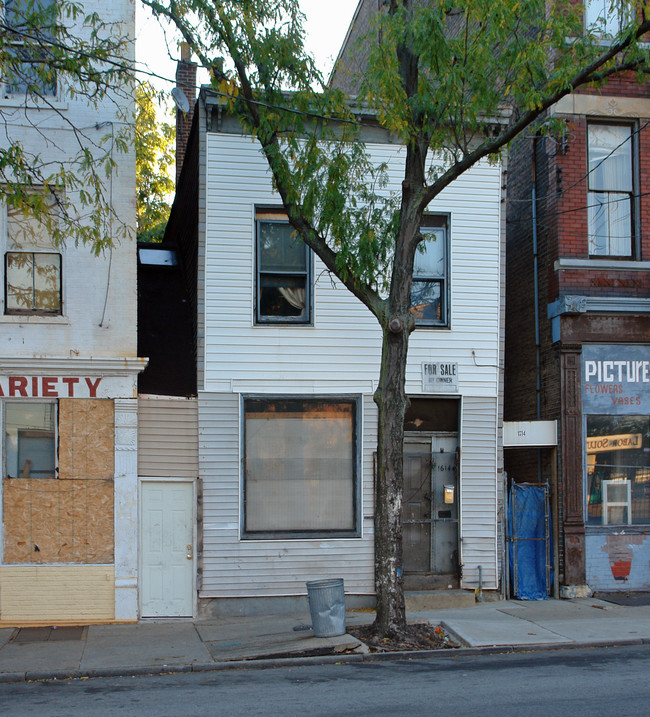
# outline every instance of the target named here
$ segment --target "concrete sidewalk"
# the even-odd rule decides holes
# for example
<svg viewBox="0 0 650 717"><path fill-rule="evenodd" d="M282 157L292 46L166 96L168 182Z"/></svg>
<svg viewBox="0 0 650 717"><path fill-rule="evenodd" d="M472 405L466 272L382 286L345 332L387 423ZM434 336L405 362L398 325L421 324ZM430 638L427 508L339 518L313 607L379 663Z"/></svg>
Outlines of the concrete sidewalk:
<svg viewBox="0 0 650 717"><path fill-rule="evenodd" d="M80 627L0 629L0 682L43 679L199 671L295 663L300 659L341 660L386 659L386 654L370 656L365 646L349 635L332 638L315 638L311 630L309 616L307 610L301 614L234 617L203 621L177 620L142 621L132 625L104 625ZM650 641L650 606L625 607L594 599L531 602L509 601L478 603L468 608L431 610L408 613L409 622L427 621L441 626L463 646L471 648L517 648L628 644ZM372 612L349 611L346 616L347 626L365 624L375 619ZM456 650L418 653L422 656L459 654Z"/></svg>

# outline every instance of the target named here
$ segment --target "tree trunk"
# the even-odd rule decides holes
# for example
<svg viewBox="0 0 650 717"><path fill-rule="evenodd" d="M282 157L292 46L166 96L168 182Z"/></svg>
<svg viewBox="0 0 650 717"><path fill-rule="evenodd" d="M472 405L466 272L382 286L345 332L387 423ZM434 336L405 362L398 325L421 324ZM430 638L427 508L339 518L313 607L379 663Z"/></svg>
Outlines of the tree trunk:
<svg viewBox="0 0 650 717"><path fill-rule="evenodd" d="M401 319L401 330L394 317L383 329L382 357L379 384L374 396L378 409L378 433L375 523L375 586L377 603L375 628L381 635L392 636L402 631L406 624L402 571L402 539L401 512L403 488L403 452L404 418L407 402L405 391L405 378L409 332L406 327L406 319Z"/></svg>

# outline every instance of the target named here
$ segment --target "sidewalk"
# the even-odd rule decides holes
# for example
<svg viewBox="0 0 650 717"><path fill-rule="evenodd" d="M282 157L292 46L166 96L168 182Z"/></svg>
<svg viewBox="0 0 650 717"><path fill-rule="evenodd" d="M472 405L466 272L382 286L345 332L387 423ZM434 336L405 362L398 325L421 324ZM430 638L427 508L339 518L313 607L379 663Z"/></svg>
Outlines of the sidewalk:
<svg viewBox="0 0 650 717"><path fill-rule="evenodd" d="M0 682L77 677L108 676L261 667L315 660L328 661L386 659L386 654L371 656L363 644L349 635L332 638L315 638L311 630L308 611L300 614L236 617L194 622L186 620L145 621L131 625L106 625L79 627L0 629ZM477 604L470 608L433 610L408 613L409 622L427 621L441 626L465 648L517 648L628 644L650 642L650 606L626 607L595 599L522 602L514 600ZM349 611L346 616L347 626L365 624L375 619L373 613ZM420 656L453 656L457 650L416 653ZM406 653L393 653L397 659Z"/></svg>

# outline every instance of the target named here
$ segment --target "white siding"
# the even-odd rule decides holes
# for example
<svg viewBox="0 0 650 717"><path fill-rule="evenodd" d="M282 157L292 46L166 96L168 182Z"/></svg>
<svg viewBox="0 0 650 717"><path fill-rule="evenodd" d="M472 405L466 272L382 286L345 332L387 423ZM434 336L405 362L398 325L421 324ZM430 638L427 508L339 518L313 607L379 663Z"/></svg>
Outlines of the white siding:
<svg viewBox="0 0 650 717"><path fill-rule="evenodd" d="M267 169L256 145L249 138L219 134L207 134L205 273L203 292L205 303L204 390L247 392L288 391L373 391L378 374L381 344L379 326L365 307L346 290L332 280L319 261L315 261L314 326L253 326L254 288L255 205L280 205L279 197L273 193ZM473 169L444 191L430 208L450 213L451 257L451 329L415 331L411 339L407 389L411 393L421 393L421 362L425 360L447 360L459 363L461 393L495 396L498 389L498 359L500 244L500 169L486 164ZM392 145L371 145L375 159L392 163L389 191L398 191L403 162L399 147Z"/></svg>
<svg viewBox="0 0 650 717"><path fill-rule="evenodd" d="M208 133L202 183L205 187L206 215L200 231L199 264L200 337L199 360L199 460L203 489L203 544L201 597L270 596L304 594L306 580L343 576L347 593L374 593L373 528L374 503L373 454L376 449L376 409L372 397L379 373L381 342L379 327L367 309L315 262L314 326L254 326L254 289L255 205L281 205L272 188L266 165L254 141L242 136ZM406 389L410 395L422 394L421 362L439 359L459 363L459 396L462 401L461 442L461 527L464 588L478 586L478 565L482 566L484 588L497 588L496 496L501 347L501 169L484 163L457 179L429 208L450 215L450 329L417 330L411 337ZM357 539L313 540L240 540L240 410L241 394L355 394L363 397L362 537ZM399 146L372 145L373 157L390 163L390 191L399 191L403 160Z"/></svg>
<svg viewBox="0 0 650 717"><path fill-rule="evenodd" d="M465 397L462 404L461 435L461 543L462 587L479 587L478 566L482 567L483 589L494 589L498 588L497 561L497 399Z"/></svg>
<svg viewBox="0 0 650 717"><path fill-rule="evenodd" d="M306 593L306 580L344 577L346 593L369 594L374 592L373 536L372 520L365 520L362 537L349 539L239 540L241 474L239 455L240 397L236 394L213 394L203 393L198 396L201 424L199 444L201 473L203 484L203 566L201 597L229 597L295 595ZM363 440L363 515L372 515L372 467L373 435ZM376 431L376 421L370 399L366 398L362 411L367 430Z"/></svg>
<svg viewBox="0 0 650 717"><path fill-rule="evenodd" d="M139 476L196 478L198 474L198 418L197 403L195 399L145 398L141 397L138 402L138 472Z"/></svg>

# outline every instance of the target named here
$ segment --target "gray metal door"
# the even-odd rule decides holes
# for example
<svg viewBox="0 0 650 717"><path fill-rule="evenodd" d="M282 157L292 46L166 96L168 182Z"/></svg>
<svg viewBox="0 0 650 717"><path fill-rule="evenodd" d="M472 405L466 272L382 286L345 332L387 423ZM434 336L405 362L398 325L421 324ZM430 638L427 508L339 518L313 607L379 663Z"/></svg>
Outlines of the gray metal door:
<svg viewBox="0 0 650 717"><path fill-rule="evenodd" d="M403 535L403 566L405 577L405 586L411 589L459 586L458 547L458 481L457 434L444 434L425 438L407 439L404 448L404 489L402 515Z"/></svg>

